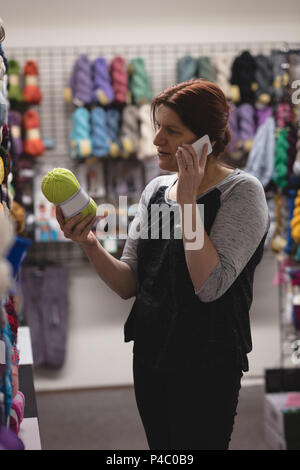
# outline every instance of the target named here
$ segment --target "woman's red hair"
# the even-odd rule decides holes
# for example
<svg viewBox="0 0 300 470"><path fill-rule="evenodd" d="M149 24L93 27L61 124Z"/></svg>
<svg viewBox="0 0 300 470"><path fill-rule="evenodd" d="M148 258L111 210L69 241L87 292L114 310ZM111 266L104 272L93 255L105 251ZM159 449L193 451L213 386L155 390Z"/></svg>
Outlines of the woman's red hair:
<svg viewBox="0 0 300 470"><path fill-rule="evenodd" d="M216 141L213 150L213 155L217 156L224 151L231 138L230 131L228 125L229 115L230 111L229 104L223 92L215 83L202 79L194 79L170 87L165 90L153 100L151 106L152 118L155 126L155 119L157 107L160 105L168 106L179 115L184 125L187 127L199 138L208 133L211 142Z"/></svg>

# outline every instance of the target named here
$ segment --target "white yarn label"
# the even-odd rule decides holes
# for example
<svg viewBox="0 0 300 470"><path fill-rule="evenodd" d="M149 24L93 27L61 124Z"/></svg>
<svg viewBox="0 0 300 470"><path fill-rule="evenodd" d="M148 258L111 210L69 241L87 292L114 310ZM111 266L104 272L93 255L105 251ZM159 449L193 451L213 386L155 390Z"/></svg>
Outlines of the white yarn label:
<svg viewBox="0 0 300 470"><path fill-rule="evenodd" d="M20 137L21 135L20 127L15 125L12 125L11 128L11 134L14 139L16 139Z"/></svg>
<svg viewBox="0 0 300 470"><path fill-rule="evenodd" d="M62 210L65 217L71 217L76 215L86 207L87 207L90 201L90 198L88 194L81 188L80 188L78 192L74 194L71 198L66 201L62 203L57 205L61 207Z"/></svg>
<svg viewBox="0 0 300 470"><path fill-rule="evenodd" d="M25 84L28 85L37 85L37 76L31 75L26 75L25 78Z"/></svg>
<svg viewBox="0 0 300 470"><path fill-rule="evenodd" d="M9 84L12 86L18 86L19 84L19 79L18 75L13 74L9 76Z"/></svg>
<svg viewBox="0 0 300 470"><path fill-rule="evenodd" d="M0 340L0 364L6 364L6 353L5 342L2 340Z"/></svg>
<svg viewBox="0 0 300 470"><path fill-rule="evenodd" d="M40 139L40 130L38 128L34 128L32 129L28 129L26 132L26 138L29 140L33 140Z"/></svg>

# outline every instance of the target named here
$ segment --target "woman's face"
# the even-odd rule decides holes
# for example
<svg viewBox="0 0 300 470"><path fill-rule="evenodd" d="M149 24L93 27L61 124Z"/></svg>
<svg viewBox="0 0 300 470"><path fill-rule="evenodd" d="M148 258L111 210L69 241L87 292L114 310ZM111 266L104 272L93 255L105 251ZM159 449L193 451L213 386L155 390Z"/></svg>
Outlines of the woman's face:
<svg viewBox="0 0 300 470"><path fill-rule="evenodd" d="M188 128L182 123L181 119L177 113L167 106L161 105L156 110L155 122L157 130L153 142L157 148L158 154L158 162L160 169L168 171L175 172L179 171L177 160L175 155L178 147L184 144L191 144L197 140L197 136Z"/></svg>

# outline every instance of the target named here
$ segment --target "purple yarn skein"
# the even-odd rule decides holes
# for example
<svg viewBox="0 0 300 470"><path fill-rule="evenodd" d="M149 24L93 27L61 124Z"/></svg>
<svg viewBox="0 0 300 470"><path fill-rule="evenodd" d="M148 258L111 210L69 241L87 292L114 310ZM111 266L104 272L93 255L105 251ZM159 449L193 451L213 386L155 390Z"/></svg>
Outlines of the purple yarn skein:
<svg viewBox="0 0 300 470"><path fill-rule="evenodd" d="M112 86L111 79L107 62L104 57L99 57L92 63L92 82L93 80L92 89L92 95L93 101L99 101L98 93L100 89L103 92L107 99L107 102L110 103L114 100L114 91Z"/></svg>
<svg viewBox="0 0 300 470"><path fill-rule="evenodd" d="M240 136L243 141L250 139L253 139L255 134L255 111L252 105L248 103L243 103L245 104L240 105L238 109L239 122L240 130Z"/></svg>
<svg viewBox="0 0 300 470"><path fill-rule="evenodd" d="M75 62L70 80L70 85L72 92L73 102L79 106L90 103L92 100L92 89L91 68L89 59L86 54L82 54Z"/></svg>
<svg viewBox="0 0 300 470"><path fill-rule="evenodd" d="M273 114L272 112L272 108L269 106L267 106L262 109L256 109L256 131L270 116L271 118Z"/></svg>
<svg viewBox="0 0 300 470"><path fill-rule="evenodd" d="M20 112L11 110L13 111L9 111L8 120L8 122L11 134L12 140L12 153L15 157L19 157L23 152L23 145L21 133L22 117L21 113ZM14 126L19 128L20 135L16 135L17 129L15 132L14 127Z"/></svg>

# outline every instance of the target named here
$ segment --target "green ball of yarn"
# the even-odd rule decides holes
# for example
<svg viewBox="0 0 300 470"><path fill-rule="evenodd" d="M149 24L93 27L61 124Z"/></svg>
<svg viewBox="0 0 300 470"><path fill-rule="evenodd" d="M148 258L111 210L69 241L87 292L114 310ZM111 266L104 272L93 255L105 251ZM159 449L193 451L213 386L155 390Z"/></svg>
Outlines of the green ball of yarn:
<svg viewBox="0 0 300 470"><path fill-rule="evenodd" d="M77 179L73 173L69 170L64 168L56 168L46 174L41 183L41 188L44 195L48 201L56 205L60 204L66 201L72 197L80 189L80 185ZM92 214L95 216L97 212L97 206L94 200L90 197L90 202L81 212L82 216L79 221L83 220L87 215ZM65 221L69 220L69 218L65 216Z"/></svg>

